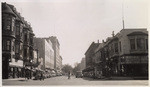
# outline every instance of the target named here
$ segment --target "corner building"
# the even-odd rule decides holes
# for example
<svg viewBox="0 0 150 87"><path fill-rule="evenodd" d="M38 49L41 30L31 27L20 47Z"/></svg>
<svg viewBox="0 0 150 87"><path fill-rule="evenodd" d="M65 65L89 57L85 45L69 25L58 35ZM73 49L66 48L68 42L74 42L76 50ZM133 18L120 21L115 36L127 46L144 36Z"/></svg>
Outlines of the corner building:
<svg viewBox="0 0 150 87"><path fill-rule="evenodd" d="M14 6L6 3L2 3L2 77L3 79L14 78L24 77L24 71L26 59L27 59L26 56L29 56L28 60L32 60L33 58L33 53L32 46L33 46L32 42L34 35L34 34L31 27L24 19L16 9ZM25 43L29 43L28 46L31 50L30 49L30 54L29 52L25 52L25 46L24 48ZM26 35L25 32L28 28L28 34ZM26 37L27 37L28 41L24 41ZM29 26L26 30L25 27L25 26ZM30 61L26 61L29 62L30 64ZM27 36L25 37L24 35L25 35Z"/></svg>
<svg viewBox="0 0 150 87"><path fill-rule="evenodd" d="M85 55L86 55L86 69L82 70L86 73L88 73L87 77L99 78L115 76L124 76L135 77L133 76L143 77L143 76L148 78L148 33L147 29L123 29L119 32L115 36L113 32L112 37L108 37L104 43L104 39L97 47L93 48L91 52L89 51L92 47L90 46ZM93 69L88 69L88 66L93 66ZM92 55L90 56L88 58L88 55Z"/></svg>

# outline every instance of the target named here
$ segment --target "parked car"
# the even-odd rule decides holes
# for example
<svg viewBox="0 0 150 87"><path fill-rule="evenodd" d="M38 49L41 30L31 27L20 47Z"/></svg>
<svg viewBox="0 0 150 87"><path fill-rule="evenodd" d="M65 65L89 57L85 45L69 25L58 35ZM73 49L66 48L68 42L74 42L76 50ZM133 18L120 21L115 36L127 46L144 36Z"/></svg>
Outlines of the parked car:
<svg viewBox="0 0 150 87"><path fill-rule="evenodd" d="M75 75L77 79L78 77L82 78L83 76L82 71L77 71Z"/></svg>

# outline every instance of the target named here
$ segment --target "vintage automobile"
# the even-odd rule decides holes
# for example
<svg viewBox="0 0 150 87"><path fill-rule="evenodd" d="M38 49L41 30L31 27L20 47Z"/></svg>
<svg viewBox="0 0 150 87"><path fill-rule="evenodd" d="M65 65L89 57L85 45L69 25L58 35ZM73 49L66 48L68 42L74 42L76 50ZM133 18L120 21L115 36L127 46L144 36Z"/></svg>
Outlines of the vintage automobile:
<svg viewBox="0 0 150 87"><path fill-rule="evenodd" d="M81 79L83 76L82 71L77 71L75 75L76 78L80 77Z"/></svg>

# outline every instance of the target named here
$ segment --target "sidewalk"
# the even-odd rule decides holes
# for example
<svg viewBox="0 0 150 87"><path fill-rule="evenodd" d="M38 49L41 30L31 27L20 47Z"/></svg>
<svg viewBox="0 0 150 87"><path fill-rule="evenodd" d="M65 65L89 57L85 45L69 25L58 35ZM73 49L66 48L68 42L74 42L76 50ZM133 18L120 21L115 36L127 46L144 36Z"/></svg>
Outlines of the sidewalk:
<svg viewBox="0 0 150 87"><path fill-rule="evenodd" d="M114 76L113 77L109 77L113 80L135 80L131 77L119 77L115 76L117 77Z"/></svg>
<svg viewBox="0 0 150 87"><path fill-rule="evenodd" d="M16 80L21 81L25 81L27 79L23 78L12 78L8 79L1 79L4 81L9 80L7 81L11 80L10 81L14 80L15 82L15 80L18 81ZM28 80L32 80L34 79L30 79Z"/></svg>
<svg viewBox="0 0 150 87"><path fill-rule="evenodd" d="M148 80L148 77L119 77L115 76L117 77L114 76L113 77L109 77L113 80Z"/></svg>

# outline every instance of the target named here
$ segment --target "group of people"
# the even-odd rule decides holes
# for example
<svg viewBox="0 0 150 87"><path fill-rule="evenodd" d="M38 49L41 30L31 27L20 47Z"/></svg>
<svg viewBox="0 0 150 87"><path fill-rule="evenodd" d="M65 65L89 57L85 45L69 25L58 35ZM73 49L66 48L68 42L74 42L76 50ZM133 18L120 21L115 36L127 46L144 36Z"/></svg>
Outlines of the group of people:
<svg viewBox="0 0 150 87"><path fill-rule="evenodd" d="M33 72L34 79L35 79L38 80L36 79L43 80L44 80L44 77L43 72L35 72L34 74ZM30 79L31 78L31 74L30 70L26 69L25 70L25 79L26 81Z"/></svg>

